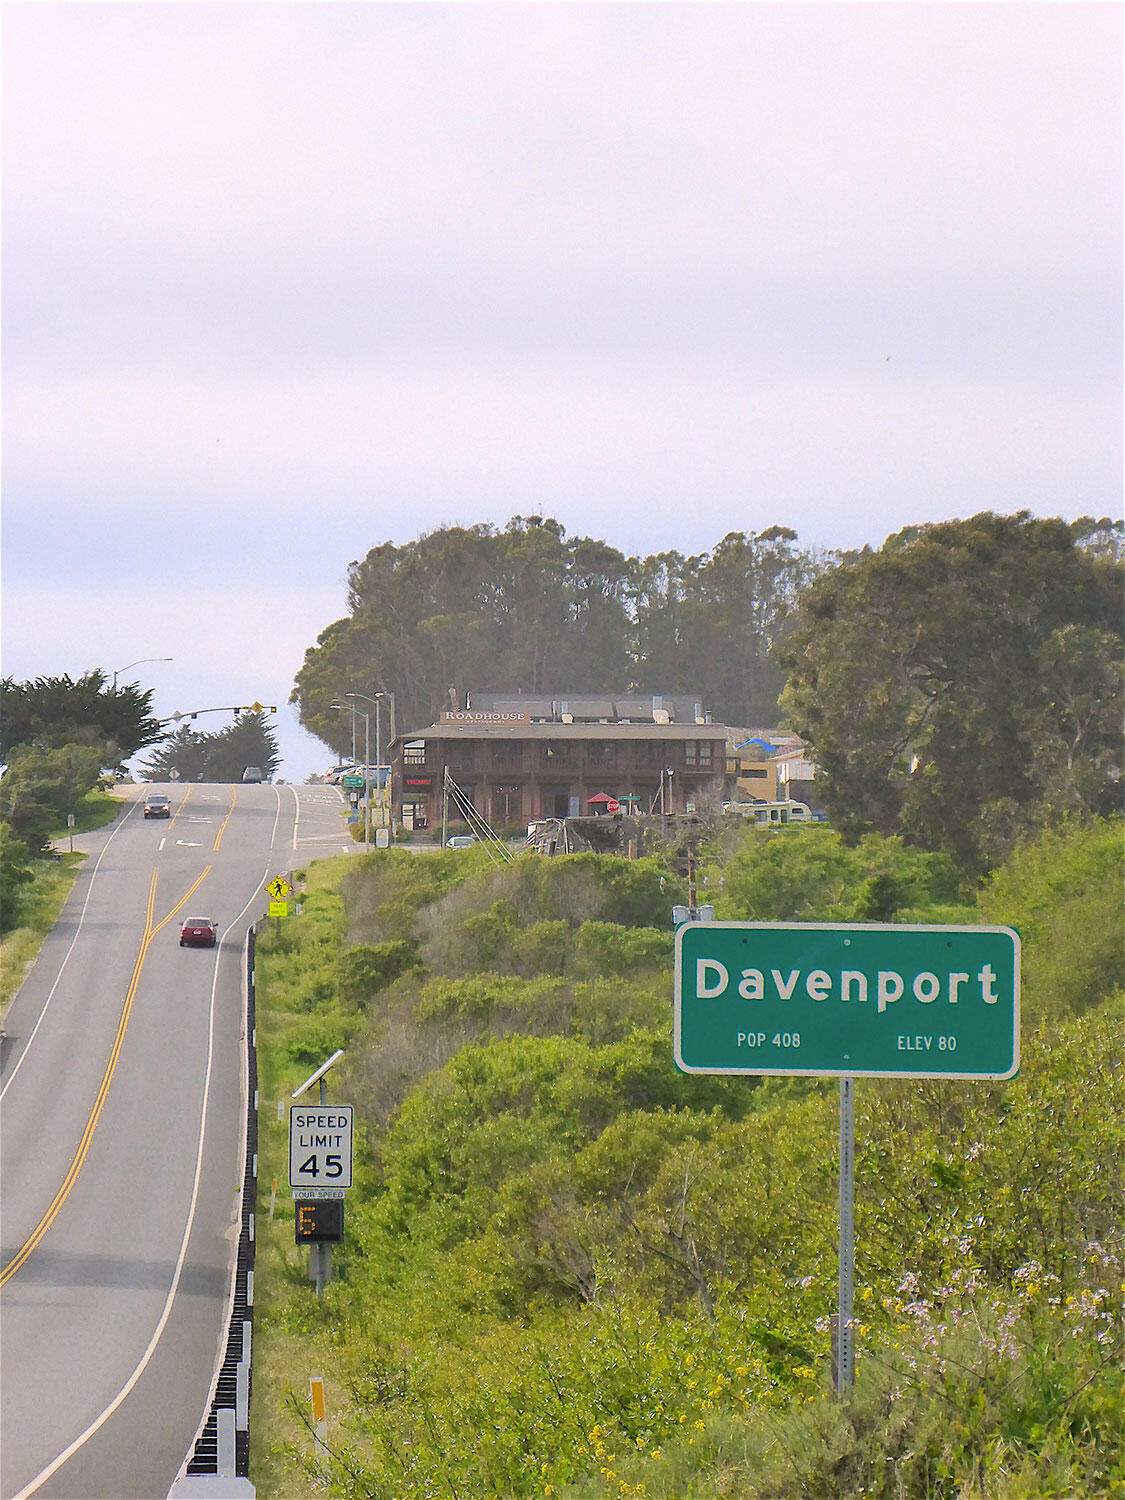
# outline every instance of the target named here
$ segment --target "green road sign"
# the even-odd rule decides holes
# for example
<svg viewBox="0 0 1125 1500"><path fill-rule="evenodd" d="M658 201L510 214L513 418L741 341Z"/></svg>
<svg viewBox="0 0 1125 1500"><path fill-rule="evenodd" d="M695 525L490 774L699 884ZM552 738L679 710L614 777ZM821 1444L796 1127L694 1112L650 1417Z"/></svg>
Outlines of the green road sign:
<svg viewBox="0 0 1125 1500"><path fill-rule="evenodd" d="M1019 1070L1020 938L1011 928L853 924L691 922L677 929L675 955L675 1063L684 1072L889 1077L1010 1078Z"/></svg>
<svg viewBox="0 0 1125 1500"><path fill-rule="evenodd" d="M352 775L345 775L342 779L342 783L345 787L356 788L364 787L366 779L362 776Z"/></svg>

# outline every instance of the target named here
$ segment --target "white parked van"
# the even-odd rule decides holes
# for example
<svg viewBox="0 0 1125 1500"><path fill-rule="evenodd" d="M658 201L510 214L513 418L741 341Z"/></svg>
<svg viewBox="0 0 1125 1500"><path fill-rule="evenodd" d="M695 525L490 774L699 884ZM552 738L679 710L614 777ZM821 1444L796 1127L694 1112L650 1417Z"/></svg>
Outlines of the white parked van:
<svg viewBox="0 0 1125 1500"><path fill-rule="evenodd" d="M782 801L768 802L734 803L726 804L724 810L736 813L748 819L752 818L757 826L770 827L804 823L814 821L811 811L807 804L791 799Z"/></svg>

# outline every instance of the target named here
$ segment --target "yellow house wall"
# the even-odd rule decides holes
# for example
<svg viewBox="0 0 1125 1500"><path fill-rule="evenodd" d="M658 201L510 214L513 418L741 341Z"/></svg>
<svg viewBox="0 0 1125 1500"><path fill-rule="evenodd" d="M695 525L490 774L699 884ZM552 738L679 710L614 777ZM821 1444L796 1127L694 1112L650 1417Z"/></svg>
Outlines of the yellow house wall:
<svg viewBox="0 0 1125 1500"><path fill-rule="evenodd" d="M778 800L777 766L771 762L742 762L736 784L740 800L774 801ZM744 774L752 763L755 770L765 770L766 776L749 777Z"/></svg>

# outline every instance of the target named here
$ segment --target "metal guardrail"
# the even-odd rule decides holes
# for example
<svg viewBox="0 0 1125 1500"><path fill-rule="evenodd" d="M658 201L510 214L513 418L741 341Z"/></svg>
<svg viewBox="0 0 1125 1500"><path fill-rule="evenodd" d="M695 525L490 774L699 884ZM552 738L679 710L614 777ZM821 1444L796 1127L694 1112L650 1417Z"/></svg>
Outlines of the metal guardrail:
<svg viewBox="0 0 1125 1500"><path fill-rule="evenodd" d="M224 1360L220 1367L210 1411L197 1438L192 1457L185 1467L185 1476L215 1475L234 1480L248 1474L255 1241L255 1219L258 1149L258 1084L256 1050L255 988L255 931L251 926L246 946L247 1034L248 1071L246 1141L240 1229L231 1314ZM230 1485L229 1493L253 1495L252 1485ZM173 1490L173 1495L202 1493L189 1483ZM204 1492L219 1494L213 1486Z"/></svg>

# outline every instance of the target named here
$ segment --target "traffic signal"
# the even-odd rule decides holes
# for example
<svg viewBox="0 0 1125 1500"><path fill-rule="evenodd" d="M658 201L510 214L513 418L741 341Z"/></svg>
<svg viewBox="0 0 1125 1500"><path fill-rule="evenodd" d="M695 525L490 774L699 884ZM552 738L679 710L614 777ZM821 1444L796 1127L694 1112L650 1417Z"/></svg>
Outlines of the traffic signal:
<svg viewBox="0 0 1125 1500"><path fill-rule="evenodd" d="M343 1220L344 1200L339 1199L297 1200L295 1207L295 1244L333 1243L343 1241Z"/></svg>

